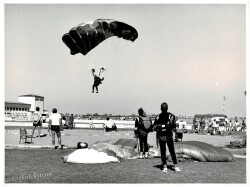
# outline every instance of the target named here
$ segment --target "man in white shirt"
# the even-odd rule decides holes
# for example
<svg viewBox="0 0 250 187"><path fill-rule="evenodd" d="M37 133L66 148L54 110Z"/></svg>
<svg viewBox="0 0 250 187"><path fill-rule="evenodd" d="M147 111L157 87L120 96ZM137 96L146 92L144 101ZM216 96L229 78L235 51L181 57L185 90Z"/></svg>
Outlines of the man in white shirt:
<svg viewBox="0 0 250 187"><path fill-rule="evenodd" d="M111 130L117 131L117 128L115 124L112 120L112 118L111 120L108 116L106 119L107 119L104 124L104 132L107 131L113 131Z"/></svg>
<svg viewBox="0 0 250 187"><path fill-rule="evenodd" d="M52 141L53 147L54 145L56 150L58 147L59 146L55 146L55 133L57 136L58 140L58 144L62 150L61 139L61 129L63 128L62 125L62 119L61 115L57 113L57 109L55 108L53 108L52 113L49 118L49 122L48 131L52 130L51 131L52 137Z"/></svg>
<svg viewBox="0 0 250 187"><path fill-rule="evenodd" d="M32 137L34 136L34 132L37 126L38 130L38 137L40 137L41 131L42 121L42 117L39 111L40 111L40 108L38 107L36 107L36 111L34 112L32 116L33 118L33 126Z"/></svg>

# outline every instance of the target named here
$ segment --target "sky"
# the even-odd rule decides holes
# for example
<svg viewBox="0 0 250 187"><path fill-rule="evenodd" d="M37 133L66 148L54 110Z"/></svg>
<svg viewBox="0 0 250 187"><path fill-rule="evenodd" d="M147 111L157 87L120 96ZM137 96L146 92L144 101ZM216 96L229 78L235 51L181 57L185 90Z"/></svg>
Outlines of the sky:
<svg viewBox="0 0 250 187"><path fill-rule="evenodd" d="M162 102L167 102L169 106L169 111L177 115L186 115L223 113L223 96L226 96L224 113L230 117L246 115L246 97L243 93L246 89L246 12L244 4L205 4L201 5L187 4L4 4L4 12L4 80L4 101L17 101L19 95L32 94L43 96L45 100L45 109L50 111L55 107L60 112L83 114L89 113L110 114L136 114L138 109L142 106L148 114L156 114L160 112L160 106ZM70 55L70 51L62 41L62 36L78 24L94 20L99 18L112 19L127 23L138 30L138 38L133 43L113 37L91 51L90 55ZM99 87L99 93L92 93L93 78L90 70L93 66L97 72L101 66L107 69L102 75L105 79Z"/></svg>

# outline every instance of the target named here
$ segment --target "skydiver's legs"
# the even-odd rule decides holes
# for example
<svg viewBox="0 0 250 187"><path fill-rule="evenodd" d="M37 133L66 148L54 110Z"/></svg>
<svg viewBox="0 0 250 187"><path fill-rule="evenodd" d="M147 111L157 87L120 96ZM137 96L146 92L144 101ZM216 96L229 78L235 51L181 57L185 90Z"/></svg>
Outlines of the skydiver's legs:
<svg viewBox="0 0 250 187"><path fill-rule="evenodd" d="M36 126L33 126L32 134L32 138L34 138L34 132L36 128Z"/></svg>
<svg viewBox="0 0 250 187"><path fill-rule="evenodd" d="M55 146L55 131L51 131L52 137L52 145Z"/></svg>
<svg viewBox="0 0 250 187"><path fill-rule="evenodd" d="M61 143L61 132L59 131L57 132L56 133L58 141L58 145L62 148Z"/></svg>
<svg viewBox="0 0 250 187"><path fill-rule="evenodd" d="M39 138L41 134L41 126L39 124L38 128L38 132L39 136L38 134ZM42 123L41 121L40 123Z"/></svg>
<svg viewBox="0 0 250 187"><path fill-rule="evenodd" d="M92 90L93 94L94 93L94 89L96 89L96 93L98 93L98 85L94 84L93 83Z"/></svg>
<svg viewBox="0 0 250 187"><path fill-rule="evenodd" d="M165 168L167 168L166 153L166 141L159 141L160 146L161 158L162 162L162 166Z"/></svg>
<svg viewBox="0 0 250 187"><path fill-rule="evenodd" d="M174 171L178 172L182 170L178 167L177 166L177 160L175 151L174 146L173 138L171 137L172 138L167 138L167 143L170 154L174 165Z"/></svg>
<svg viewBox="0 0 250 187"><path fill-rule="evenodd" d="M168 148L172 159L174 165L176 165L177 164L177 160L174 147L174 143L172 138L168 138L167 141Z"/></svg>

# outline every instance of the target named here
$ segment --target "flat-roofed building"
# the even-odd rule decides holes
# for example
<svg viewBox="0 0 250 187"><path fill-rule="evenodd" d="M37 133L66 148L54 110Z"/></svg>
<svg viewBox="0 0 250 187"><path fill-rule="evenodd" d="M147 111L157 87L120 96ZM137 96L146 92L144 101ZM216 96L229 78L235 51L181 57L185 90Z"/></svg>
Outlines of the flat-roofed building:
<svg viewBox="0 0 250 187"><path fill-rule="evenodd" d="M30 110L31 104L24 103L18 102L5 102L5 112L14 112L12 111L19 112L17 111L21 112L25 112L23 111L29 112Z"/></svg>
<svg viewBox="0 0 250 187"><path fill-rule="evenodd" d="M16 120L21 121L25 120L30 120L31 116L30 110L31 104L24 103L20 102L5 102L5 120L12 120L10 121Z"/></svg>
<svg viewBox="0 0 250 187"><path fill-rule="evenodd" d="M39 107L40 108L40 112L43 113L44 109L44 97L42 96L31 94L27 94L29 95L22 95L18 96L18 102L26 103L31 105L30 107L30 111L33 112L35 111L36 107Z"/></svg>

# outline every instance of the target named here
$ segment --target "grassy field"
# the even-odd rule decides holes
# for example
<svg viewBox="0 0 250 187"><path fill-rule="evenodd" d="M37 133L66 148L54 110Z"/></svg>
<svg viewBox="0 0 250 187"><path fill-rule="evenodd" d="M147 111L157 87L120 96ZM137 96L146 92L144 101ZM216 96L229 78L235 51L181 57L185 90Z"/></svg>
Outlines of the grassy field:
<svg viewBox="0 0 250 187"><path fill-rule="evenodd" d="M190 161L180 162L179 166L184 171L177 173L171 170L167 174L160 171L160 158L128 160L123 160L119 163L95 164L76 164L62 163L61 157L73 151L69 149L63 150L41 149L5 149L5 182L8 183L120 183L118 184L127 183L246 183L246 159L242 159L236 158L235 162L196 162Z"/></svg>

